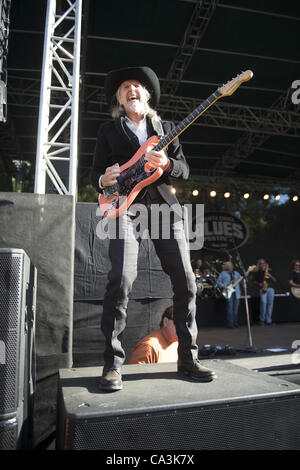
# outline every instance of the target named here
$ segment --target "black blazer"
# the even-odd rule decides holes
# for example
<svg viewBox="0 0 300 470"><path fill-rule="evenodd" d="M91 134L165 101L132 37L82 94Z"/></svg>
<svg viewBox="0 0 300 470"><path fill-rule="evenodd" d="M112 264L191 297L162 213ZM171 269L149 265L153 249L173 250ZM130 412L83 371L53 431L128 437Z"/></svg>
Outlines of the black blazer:
<svg viewBox="0 0 300 470"><path fill-rule="evenodd" d="M98 132L93 162L91 177L91 181L96 190L100 193L99 182L100 176L105 173L106 168L118 162L120 166L126 163L136 152L140 147L138 139L134 133L126 126L124 116L115 120L107 122L101 125ZM170 205L178 203L177 199L171 191L172 187L169 180L169 176L182 179L187 180L189 176L189 167L182 151L182 148L178 138L175 138L165 150L170 160L170 166L158 180L153 183L156 187L163 199ZM174 124L168 121L163 121L162 124L165 135L169 133L175 127ZM148 136L156 135L150 120L147 121Z"/></svg>

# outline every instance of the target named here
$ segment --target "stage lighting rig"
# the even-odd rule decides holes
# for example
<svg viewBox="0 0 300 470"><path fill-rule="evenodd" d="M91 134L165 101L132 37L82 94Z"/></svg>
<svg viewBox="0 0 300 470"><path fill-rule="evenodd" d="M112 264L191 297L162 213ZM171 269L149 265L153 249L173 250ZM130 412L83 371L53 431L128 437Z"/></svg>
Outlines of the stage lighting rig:
<svg viewBox="0 0 300 470"><path fill-rule="evenodd" d="M7 61L8 47L9 25L9 17L11 4L11 0L0 0L0 122L6 122L7 118Z"/></svg>

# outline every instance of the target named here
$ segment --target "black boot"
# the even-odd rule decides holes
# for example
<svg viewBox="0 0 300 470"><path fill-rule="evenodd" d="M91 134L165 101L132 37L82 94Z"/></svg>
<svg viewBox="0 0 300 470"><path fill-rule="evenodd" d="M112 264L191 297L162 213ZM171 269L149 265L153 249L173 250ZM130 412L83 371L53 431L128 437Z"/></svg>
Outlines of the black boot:
<svg viewBox="0 0 300 470"><path fill-rule="evenodd" d="M178 363L178 372L180 375L188 377L196 381L203 382L209 382L216 378L217 378L215 372L201 365L198 359L192 363Z"/></svg>
<svg viewBox="0 0 300 470"><path fill-rule="evenodd" d="M106 391L117 391L122 389L123 387L122 381L121 370L112 368L108 369L104 368L102 376L100 380L100 389Z"/></svg>

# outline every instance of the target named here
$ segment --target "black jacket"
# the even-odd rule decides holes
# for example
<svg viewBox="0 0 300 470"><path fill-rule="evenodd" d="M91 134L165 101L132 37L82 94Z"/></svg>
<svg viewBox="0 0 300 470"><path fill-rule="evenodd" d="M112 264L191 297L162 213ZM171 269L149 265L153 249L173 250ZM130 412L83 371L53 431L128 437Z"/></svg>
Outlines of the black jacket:
<svg viewBox="0 0 300 470"><path fill-rule="evenodd" d="M107 122L101 125L98 132L93 162L91 177L91 181L96 190L100 193L99 182L99 177L105 173L106 168L118 162L120 166L126 163L136 152L140 147L138 139L134 133L126 126L124 118L120 117L114 121ZM164 201L171 205L178 203L177 199L171 191L172 187L169 180L169 176L186 180L189 176L189 167L185 158L178 138L175 138L165 150L171 162L168 169L158 180L153 183L157 188ZM162 126L166 136L175 127L174 124L168 121L163 121ZM156 134L149 119L147 121L148 137Z"/></svg>

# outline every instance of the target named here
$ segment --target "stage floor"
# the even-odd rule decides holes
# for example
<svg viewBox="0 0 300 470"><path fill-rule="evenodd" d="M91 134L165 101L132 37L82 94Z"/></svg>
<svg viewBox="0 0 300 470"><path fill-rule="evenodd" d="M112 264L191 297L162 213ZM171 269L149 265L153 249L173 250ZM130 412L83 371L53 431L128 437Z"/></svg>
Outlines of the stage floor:
<svg viewBox="0 0 300 470"><path fill-rule="evenodd" d="M161 364L127 365L123 367L124 391L115 393L106 393L99 390L99 378L102 372L102 367L73 368L60 370L59 418L58 425L58 448L84 450L140 449L290 449L299 447L299 435L297 429L295 412L299 414L299 403L300 391L299 386L283 379L259 373L226 360L203 360L203 364L214 369L218 378L210 383L199 383L178 377L176 363Z"/></svg>
<svg viewBox="0 0 300 470"><path fill-rule="evenodd" d="M221 358L229 362L246 368L250 370L255 371L300 385L300 350L296 353L296 347L300 347L300 323L280 323L280 324L269 326L261 326L255 325L251 327L251 331L253 350L249 349L249 337L247 327L239 327L238 329L216 328L203 328L199 330L198 341L200 351L204 344L213 346L218 345L222 346L221 353L207 356L206 358ZM224 347L227 345L231 347L233 354L224 355ZM298 345L294 343L298 341Z"/></svg>
<svg viewBox="0 0 300 470"><path fill-rule="evenodd" d="M240 366L251 371L257 371L264 375L290 382L295 386L300 385L300 363L294 364L292 358L293 351L292 346L294 341L300 340L300 323L282 323L272 326L262 326L255 325L251 326L251 332L253 344L255 348L255 352L249 352L248 348L249 343L247 326L242 326L237 329L231 329L220 327L203 327L199 329L198 340L198 344L200 348L205 344L225 346L228 345L234 350L235 354L228 356L214 356L205 358L201 357L201 361L213 368L216 364L214 359L219 359L223 362L228 362L235 366ZM55 441L51 440L44 448L55 449ZM220 381L220 377L212 387L218 387L222 381ZM269 349L279 349L278 352L269 351ZM218 368L221 365L218 360ZM206 383L204 388L208 388Z"/></svg>
<svg viewBox="0 0 300 470"><path fill-rule="evenodd" d="M286 323L274 324L270 326L251 325L251 329L252 343L258 352L262 352L269 348L279 348L291 351L293 342L299 340L300 342L300 322L296 323ZM226 346L228 345L235 349L243 350L249 346L249 338L247 326L240 326L239 328L231 329L224 327L205 327L199 328L198 340L198 344L200 348L205 344Z"/></svg>

